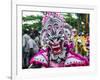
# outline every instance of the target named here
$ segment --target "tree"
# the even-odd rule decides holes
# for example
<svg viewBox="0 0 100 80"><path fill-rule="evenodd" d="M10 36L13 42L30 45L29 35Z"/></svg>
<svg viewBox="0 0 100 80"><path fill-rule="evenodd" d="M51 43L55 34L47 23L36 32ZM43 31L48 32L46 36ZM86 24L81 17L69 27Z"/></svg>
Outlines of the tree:
<svg viewBox="0 0 100 80"><path fill-rule="evenodd" d="M29 23L22 24L22 27L23 31L27 29L29 29L30 30L35 28L36 29L40 31L42 27L42 22L41 24L42 18L42 16L36 15L38 16L31 15L30 16L22 17L23 22L32 21L33 20L38 22L33 23L35 22L31 23L33 24L27 24Z"/></svg>

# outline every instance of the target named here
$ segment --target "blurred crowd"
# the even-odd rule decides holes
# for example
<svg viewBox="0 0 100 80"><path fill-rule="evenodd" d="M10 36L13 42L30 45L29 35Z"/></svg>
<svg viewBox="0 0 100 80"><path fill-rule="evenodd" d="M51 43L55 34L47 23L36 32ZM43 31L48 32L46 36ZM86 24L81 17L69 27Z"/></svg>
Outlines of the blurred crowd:
<svg viewBox="0 0 100 80"><path fill-rule="evenodd" d="M74 45L74 51L77 53L81 54L83 56L89 56L89 42L90 44L89 37L89 33L80 32L78 33L76 29L74 29L72 30L73 36L73 40L72 38Z"/></svg>
<svg viewBox="0 0 100 80"><path fill-rule="evenodd" d="M35 30L26 30L23 32L22 39L22 52L23 50L22 54L23 52L22 59L22 67L24 68L28 68L30 59L32 58L32 56L36 55L34 54L38 52L41 46L40 45L40 32L39 34L38 30L34 29Z"/></svg>

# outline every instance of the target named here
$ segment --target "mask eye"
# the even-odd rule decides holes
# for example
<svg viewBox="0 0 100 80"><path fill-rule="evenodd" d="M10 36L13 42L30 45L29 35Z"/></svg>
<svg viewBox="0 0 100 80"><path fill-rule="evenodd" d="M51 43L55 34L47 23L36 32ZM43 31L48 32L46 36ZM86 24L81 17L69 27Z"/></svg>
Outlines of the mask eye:
<svg viewBox="0 0 100 80"><path fill-rule="evenodd" d="M47 33L47 37L50 37L49 33L48 35Z"/></svg>
<svg viewBox="0 0 100 80"><path fill-rule="evenodd" d="M62 30L61 32L60 30L59 34L63 34Z"/></svg>
<svg viewBox="0 0 100 80"><path fill-rule="evenodd" d="M52 30L52 25L48 25L48 30Z"/></svg>
<svg viewBox="0 0 100 80"><path fill-rule="evenodd" d="M61 31L57 34L60 36L64 35L63 34L63 31Z"/></svg>

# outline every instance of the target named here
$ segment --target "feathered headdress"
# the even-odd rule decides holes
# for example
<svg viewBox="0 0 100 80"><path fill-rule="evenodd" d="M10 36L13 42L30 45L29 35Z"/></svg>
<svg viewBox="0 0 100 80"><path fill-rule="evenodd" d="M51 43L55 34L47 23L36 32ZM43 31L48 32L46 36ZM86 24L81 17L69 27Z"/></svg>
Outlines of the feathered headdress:
<svg viewBox="0 0 100 80"><path fill-rule="evenodd" d="M43 12L44 15L42 21L42 25L45 26L49 23L47 22L51 23L52 22L56 22L54 21L58 22L62 22L63 21L64 22L65 21L63 16L62 16L60 12Z"/></svg>

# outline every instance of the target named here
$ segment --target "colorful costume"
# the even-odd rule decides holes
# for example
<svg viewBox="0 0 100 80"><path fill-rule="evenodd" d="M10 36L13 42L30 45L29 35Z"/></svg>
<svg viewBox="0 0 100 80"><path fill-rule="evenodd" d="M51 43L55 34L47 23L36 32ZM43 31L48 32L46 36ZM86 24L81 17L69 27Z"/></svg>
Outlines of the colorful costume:
<svg viewBox="0 0 100 80"><path fill-rule="evenodd" d="M42 49L37 53L36 54L31 60L30 62L31 66L33 64L38 64L36 65L41 64L43 68L44 67L61 67L76 66L85 66L89 65L89 62L87 58L82 56L82 55L79 54L74 52L73 47L74 49L73 40L71 40L72 34L72 28L69 24L65 23L65 21L63 17L60 13L51 12L47 12L44 16L42 22L43 26L41 34L41 43L44 48Z"/></svg>

